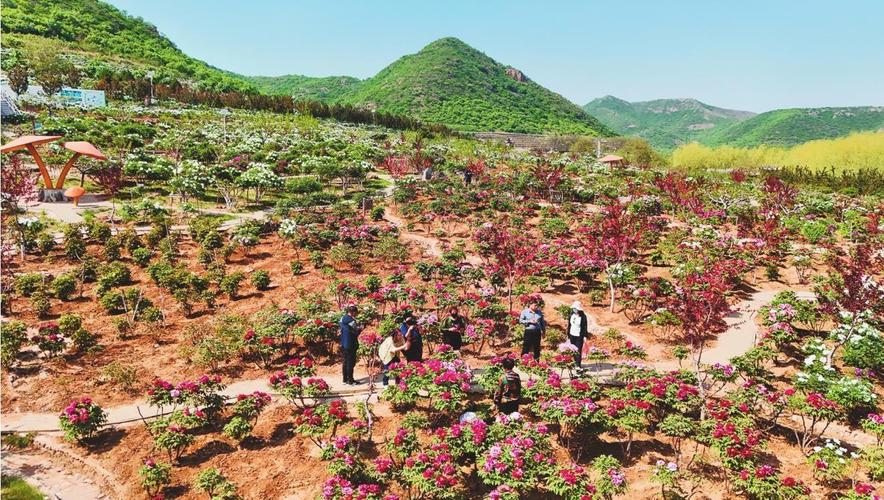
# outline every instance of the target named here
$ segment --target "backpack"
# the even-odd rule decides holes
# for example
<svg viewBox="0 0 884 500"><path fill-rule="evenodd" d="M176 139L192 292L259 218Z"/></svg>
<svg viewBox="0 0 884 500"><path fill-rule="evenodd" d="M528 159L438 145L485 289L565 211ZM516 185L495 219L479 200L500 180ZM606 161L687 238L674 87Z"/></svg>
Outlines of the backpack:
<svg viewBox="0 0 884 500"><path fill-rule="evenodd" d="M521 397L521 382L519 374L513 371L504 374L499 383L498 394L496 400L499 402L504 400L509 401L519 401Z"/></svg>

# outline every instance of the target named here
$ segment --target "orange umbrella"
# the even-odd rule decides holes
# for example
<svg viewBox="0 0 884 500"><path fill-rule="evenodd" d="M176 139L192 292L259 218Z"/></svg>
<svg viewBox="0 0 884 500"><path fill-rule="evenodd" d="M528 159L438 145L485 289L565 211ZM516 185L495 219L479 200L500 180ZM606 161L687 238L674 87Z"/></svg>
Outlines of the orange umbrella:
<svg viewBox="0 0 884 500"><path fill-rule="evenodd" d="M58 140L62 136L40 136L27 135L18 138L0 147L0 153L6 153L22 149L26 149L33 157L39 168L46 188L51 190L52 186L52 182L45 164L37 151L35 146Z"/></svg>
<svg viewBox="0 0 884 500"><path fill-rule="evenodd" d="M64 196L74 199L74 206L78 206L79 198L85 194L85 189L79 186L75 186L68 189L64 192Z"/></svg>
<svg viewBox="0 0 884 500"><path fill-rule="evenodd" d="M56 183L56 189L62 189L66 176L78 157L82 155L91 157L99 160L106 161L107 157L99 150L89 142L81 141L63 142L63 147L75 153L65 165Z"/></svg>

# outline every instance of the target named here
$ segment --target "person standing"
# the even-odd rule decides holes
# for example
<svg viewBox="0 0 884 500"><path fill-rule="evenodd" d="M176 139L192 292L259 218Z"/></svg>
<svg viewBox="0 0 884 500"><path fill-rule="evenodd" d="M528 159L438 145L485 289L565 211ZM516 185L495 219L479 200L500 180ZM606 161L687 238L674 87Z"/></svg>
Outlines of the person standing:
<svg viewBox="0 0 884 500"><path fill-rule="evenodd" d="M520 315L519 321L525 328L522 349L522 355L532 352L535 360L539 360L541 348L541 338L546 329L546 324L539 301L534 300Z"/></svg>
<svg viewBox="0 0 884 500"><path fill-rule="evenodd" d="M463 173L464 185L466 186L470 186L472 182L473 176L473 172L467 168L468 169L464 169Z"/></svg>
<svg viewBox="0 0 884 500"><path fill-rule="evenodd" d="M515 363L512 358L507 358L502 361L502 366L505 371L501 376L494 394L494 401L499 413L508 415L518 411L521 397L521 383L519 374L514 371Z"/></svg>
<svg viewBox="0 0 884 500"><path fill-rule="evenodd" d="M361 330L361 326L357 322L355 318L358 310L355 305L349 305L339 324L339 330L340 344L343 360L343 383L347 385L356 385L353 373L356 363L358 347L358 337Z"/></svg>
<svg viewBox="0 0 884 500"><path fill-rule="evenodd" d="M464 317L460 315L458 308L452 305L449 309L449 315L443 321L441 325L443 338L443 343L451 346L453 350L460 351L462 346L462 341L466 326L466 321Z"/></svg>
<svg viewBox="0 0 884 500"><path fill-rule="evenodd" d="M399 330L393 330L384 340L379 347L378 351L379 357L382 363L383 372L382 381L383 386L387 387L389 380L388 373L391 366L395 363L399 363L399 352L405 349L405 343L402 335Z"/></svg>
<svg viewBox="0 0 884 500"><path fill-rule="evenodd" d="M400 331L405 339L404 356L408 362L422 362L423 358L423 348L422 335L414 315L410 315L403 323L400 327Z"/></svg>
<svg viewBox="0 0 884 500"><path fill-rule="evenodd" d="M576 363L577 368L581 368L583 347L584 347L584 339L589 337L588 328L588 320L586 314L582 309L582 305L580 301L574 301L571 307L571 314L569 318L568 335L569 342L577 348Z"/></svg>

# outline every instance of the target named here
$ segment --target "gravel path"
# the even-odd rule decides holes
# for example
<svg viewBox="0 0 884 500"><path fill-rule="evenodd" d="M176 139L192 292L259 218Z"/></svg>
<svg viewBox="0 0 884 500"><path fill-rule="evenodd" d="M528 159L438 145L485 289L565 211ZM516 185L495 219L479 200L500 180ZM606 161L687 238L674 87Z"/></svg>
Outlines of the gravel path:
<svg viewBox="0 0 884 500"><path fill-rule="evenodd" d="M108 498L92 480L79 474L62 467L56 466L49 462L44 454L31 452L16 452L8 451L3 453L2 460L2 468L5 474L9 474L21 477L52 499L67 500L84 500L103 499Z"/></svg>

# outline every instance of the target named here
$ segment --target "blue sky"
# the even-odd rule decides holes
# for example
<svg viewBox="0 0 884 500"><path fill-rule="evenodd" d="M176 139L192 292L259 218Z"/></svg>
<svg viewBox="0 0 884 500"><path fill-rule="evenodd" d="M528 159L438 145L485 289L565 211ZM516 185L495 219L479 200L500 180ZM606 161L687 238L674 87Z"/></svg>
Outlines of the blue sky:
<svg viewBox="0 0 884 500"><path fill-rule="evenodd" d="M309 76L348 75L367 78L404 54L415 52L428 43L444 36L456 36L500 62L519 68L532 79L581 105L596 97L609 94L632 100L690 96L718 106L757 111L788 107L884 105L884 0L800 0L730 1L620 0L571 2L469 1L434 2L319 0L109 0L113 5L152 23L186 53L221 68L252 75L304 74Z"/></svg>

